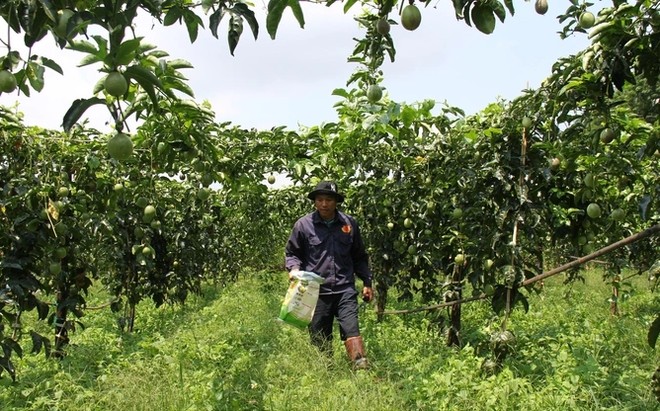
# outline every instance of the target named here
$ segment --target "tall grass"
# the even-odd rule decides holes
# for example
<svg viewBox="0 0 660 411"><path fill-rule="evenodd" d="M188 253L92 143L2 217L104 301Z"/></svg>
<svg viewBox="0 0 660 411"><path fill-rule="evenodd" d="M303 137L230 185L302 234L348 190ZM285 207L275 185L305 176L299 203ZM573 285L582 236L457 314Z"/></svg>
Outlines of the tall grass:
<svg viewBox="0 0 660 411"><path fill-rule="evenodd" d="M388 316L380 323L369 306L362 311L361 324L372 366L369 371L352 372L340 341L335 340L333 356L323 356L309 344L307 333L275 319L287 284L284 275L262 272L249 274L225 289L209 288L204 296L193 297L185 307L156 308L145 302L139 306L135 333L125 335L118 330L115 316L108 311L91 311L83 320L87 327L73 333L67 357L58 361L27 353L17 362L18 382L14 384L6 377L0 379L0 408L10 410L273 410L554 410L659 410L649 386L651 374L660 363L660 355L645 344L648 327L660 304L639 278L638 293L621 306L621 316L611 317L607 301L609 291L596 272L586 274L587 283L574 285L569 295L559 280L547 281L543 294L530 296L530 313L515 311L508 323L517 340L501 371L488 377L481 372L482 361L491 355L490 333L499 328L502 318L494 315L486 301L467 304L463 309L462 348L446 347L442 327L443 311Z"/></svg>

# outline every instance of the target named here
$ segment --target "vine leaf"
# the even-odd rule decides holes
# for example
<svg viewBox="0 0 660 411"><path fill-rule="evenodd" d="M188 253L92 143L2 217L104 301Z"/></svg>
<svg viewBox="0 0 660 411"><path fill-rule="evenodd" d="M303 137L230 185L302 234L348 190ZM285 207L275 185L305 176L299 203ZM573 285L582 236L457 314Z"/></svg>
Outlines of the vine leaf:
<svg viewBox="0 0 660 411"><path fill-rule="evenodd" d="M238 3L233 7L233 11L237 14L243 17L250 27L253 34L255 40L258 38L259 26L253 11L249 9L247 5L243 3Z"/></svg>
<svg viewBox="0 0 660 411"><path fill-rule="evenodd" d="M157 76L151 71L139 65L132 65L134 66L127 67L125 71L125 76L129 79L135 80L149 96L155 108L157 108L158 104L155 88L156 87L162 90L163 86Z"/></svg>
<svg viewBox="0 0 660 411"><path fill-rule="evenodd" d="M660 314L654 321L651 326L648 333L648 343L651 348L655 348L655 346L657 342L658 337L660 334Z"/></svg>
<svg viewBox="0 0 660 411"><path fill-rule="evenodd" d="M472 21L475 25L478 30L485 34L492 34L495 28L496 22L495 16L492 9L478 2L471 10L471 15Z"/></svg>
<svg viewBox="0 0 660 411"><path fill-rule="evenodd" d="M30 332L33 346L32 351L33 354L38 354L43 348L46 357L50 357L51 345L49 339L33 331Z"/></svg>
<svg viewBox="0 0 660 411"><path fill-rule="evenodd" d="M491 305L495 313L499 313L503 311L506 307L507 301L507 285L499 284L495 286L493 297L492 295ZM526 314L529 310L529 303L527 299L524 295L520 293L518 287L513 287L515 288L511 288L511 301L510 306L512 310L517 304L521 304Z"/></svg>
<svg viewBox="0 0 660 411"><path fill-rule="evenodd" d="M64 116L62 126L67 133L77 122L87 109L94 105L99 104L105 104L105 100L95 97L88 99L76 99L72 104Z"/></svg>
<svg viewBox="0 0 660 411"><path fill-rule="evenodd" d="M287 0L270 0L268 4L268 11L266 21L266 27L268 32L272 39L275 39L278 26L281 20L283 12L287 5Z"/></svg>
<svg viewBox="0 0 660 411"><path fill-rule="evenodd" d="M266 27L268 32L272 39L275 39L277 30L284 11L287 7L291 7L293 13L301 28L304 28L305 21L299 0L270 0L268 4L268 11L266 21Z"/></svg>

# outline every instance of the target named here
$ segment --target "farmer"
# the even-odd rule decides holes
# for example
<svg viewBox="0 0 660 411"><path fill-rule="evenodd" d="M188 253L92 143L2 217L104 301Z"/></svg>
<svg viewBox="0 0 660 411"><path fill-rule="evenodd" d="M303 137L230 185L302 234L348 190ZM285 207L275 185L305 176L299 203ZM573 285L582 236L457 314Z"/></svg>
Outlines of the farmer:
<svg viewBox="0 0 660 411"><path fill-rule="evenodd" d="M355 282L356 275L363 281L362 299L368 302L373 298L372 276L368 263L368 258L358 225L354 218L338 210L336 205L343 202L344 196L338 192L336 183L328 181L322 181L306 197L314 201L315 211L300 218L295 223L285 249L285 266L291 278L297 270L314 272L325 279L320 288L319 297L309 329L312 343L327 353L331 353L333 334L333 321L336 316L340 329L340 337L355 368L362 369L368 366L358 322L358 295Z"/></svg>

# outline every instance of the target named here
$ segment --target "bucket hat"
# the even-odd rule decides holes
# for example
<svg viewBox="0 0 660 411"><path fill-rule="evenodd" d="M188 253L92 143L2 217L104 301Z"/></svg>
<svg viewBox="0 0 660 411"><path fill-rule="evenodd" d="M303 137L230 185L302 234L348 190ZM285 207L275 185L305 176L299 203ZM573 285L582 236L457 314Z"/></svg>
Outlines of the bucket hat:
<svg viewBox="0 0 660 411"><path fill-rule="evenodd" d="M344 195L338 192L336 183L329 181L322 181L317 184L314 190L309 193L307 197L312 200L315 200L316 195L321 194L325 194L334 195L336 198L338 203L344 202Z"/></svg>

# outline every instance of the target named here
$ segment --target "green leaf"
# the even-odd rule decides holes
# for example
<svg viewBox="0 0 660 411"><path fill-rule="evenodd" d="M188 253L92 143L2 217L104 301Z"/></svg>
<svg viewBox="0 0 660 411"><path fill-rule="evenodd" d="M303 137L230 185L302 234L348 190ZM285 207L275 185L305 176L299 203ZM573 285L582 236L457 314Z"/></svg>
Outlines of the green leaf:
<svg viewBox="0 0 660 411"><path fill-rule="evenodd" d="M44 320L48 317L49 309L49 304L45 302L41 301L37 301L36 306L38 314L38 319L43 320Z"/></svg>
<svg viewBox="0 0 660 411"><path fill-rule="evenodd" d="M209 21L209 28L212 34L215 38L219 38L218 35L218 28L223 16L224 16L223 9L225 7L221 7L217 10L210 16Z"/></svg>
<svg viewBox="0 0 660 411"><path fill-rule="evenodd" d="M100 77L93 87L92 93L95 95L99 93L105 89L105 87L104 83L107 76L102 76L104 77Z"/></svg>
<svg viewBox="0 0 660 411"><path fill-rule="evenodd" d="M336 95L344 98L348 98L350 95L345 89L339 88L337 88L332 91L331 95Z"/></svg>
<svg viewBox="0 0 660 411"><path fill-rule="evenodd" d="M232 14L229 24L228 35L228 41L231 55L233 56L234 52L239 40L243 30L243 21L241 17Z"/></svg>
<svg viewBox="0 0 660 411"><path fill-rule="evenodd" d="M184 68L194 68L194 67L191 63L186 60L180 59L175 59L167 62L167 66L175 70L176 70Z"/></svg>
<svg viewBox="0 0 660 411"><path fill-rule="evenodd" d="M169 9L165 16L163 20L163 24L164 26L168 26L172 25L180 19L182 15L182 9L176 6L173 6L173 7Z"/></svg>
<svg viewBox="0 0 660 411"><path fill-rule="evenodd" d="M402 111L400 116L403 123L406 128L410 127L416 118L417 117L416 112L413 108L409 106L405 106Z"/></svg>
<svg viewBox="0 0 660 411"><path fill-rule="evenodd" d="M72 50L86 53L95 54L101 51L94 44L88 41L84 40L75 40L71 42L67 48Z"/></svg>
<svg viewBox="0 0 660 411"><path fill-rule="evenodd" d="M658 316L653 322L649 330L648 335L647 341L651 348L655 348L655 346L657 342L658 337L660 334L660 316Z"/></svg>
<svg viewBox="0 0 660 411"><path fill-rule="evenodd" d="M498 18L501 22L504 22L506 17L506 11L501 3L497 2L492 2L494 3L491 3L493 7L492 11Z"/></svg>
<svg viewBox="0 0 660 411"><path fill-rule="evenodd" d="M277 30L282 17L283 12L287 6L289 0L270 0L268 4L268 9L266 21L266 27L268 32L272 39L275 39Z"/></svg>
<svg viewBox="0 0 660 411"><path fill-rule="evenodd" d="M43 338L37 333L33 331L30 331L32 342L33 347L31 353L33 354L37 354L41 351L43 343Z"/></svg>
<svg viewBox="0 0 660 411"><path fill-rule="evenodd" d="M137 38L128 40L120 44L115 54L115 61L116 65L126 65L133 61L135 57L135 51L139 48L142 37Z"/></svg>
<svg viewBox="0 0 660 411"><path fill-rule="evenodd" d="M183 82L179 81L172 82L174 83L169 84L169 88L175 89L180 91L190 96L190 97L194 97L194 92L191 87L187 84Z"/></svg>
<svg viewBox="0 0 660 411"><path fill-rule="evenodd" d="M162 83L154 73L150 70L141 66L137 65L133 65L126 68L124 73L127 78L133 79L141 85L145 84L149 84L162 89Z"/></svg>
<svg viewBox="0 0 660 411"><path fill-rule="evenodd" d="M26 72L28 80L33 89L40 93L43 89L44 85L44 74L45 70L43 66L33 62L29 62Z"/></svg>
<svg viewBox="0 0 660 411"><path fill-rule="evenodd" d="M514 289L515 293L513 297L514 302L513 303L514 306L519 303L522 305L525 312L526 314L529 310L529 303L526 297L520 293L517 289Z"/></svg>
<svg viewBox="0 0 660 411"><path fill-rule="evenodd" d="M496 22L495 16L492 9L478 2L471 10L471 15L472 21L475 25L478 30L485 34L490 34L494 31Z"/></svg>
<svg viewBox="0 0 660 411"><path fill-rule="evenodd" d="M62 125L65 131L69 131L73 126L80 118L88 108L92 106L97 104L101 104L105 105L105 101L106 100L94 97L89 99L78 99L74 101L64 116Z"/></svg>
<svg viewBox="0 0 660 411"><path fill-rule="evenodd" d="M465 19L466 24L470 26L472 26L471 20L470 17L470 8L471 2L467 2L464 7L462 11L461 18Z"/></svg>
<svg viewBox="0 0 660 411"><path fill-rule="evenodd" d="M515 10L513 2L513 0L506 0L504 1L506 7L509 11L512 16L515 14Z"/></svg>
<svg viewBox="0 0 660 411"><path fill-rule="evenodd" d="M157 46L151 43L149 43L141 41L138 50L141 53L146 53L153 50L157 48ZM159 49L158 53L165 53L166 55L170 55L165 52L160 50Z"/></svg>
<svg viewBox="0 0 660 411"><path fill-rule="evenodd" d="M10 347L19 357L23 357L23 351L21 347L18 342L8 338L3 340L3 343Z"/></svg>
<svg viewBox="0 0 660 411"><path fill-rule="evenodd" d="M39 0L39 2L42 6L42 10L51 21L56 22L57 22L57 11L50 0Z"/></svg>
<svg viewBox="0 0 660 411"><path fill-rule="evenodd" d="M41 57L40 59L40 63L44 66L50 68L50 69L55 71L62 75L63 75L63 71L61 67L54 61L50 59L45 57Z"/></svg>
<svg viewBox="0 0 660 411"><path fill-rule="evenodd" d="M0 357L0 369L3 369L7 371L10 375L13 381L16 381L16 371L12 362L11 361L9 356L2 356L4 357ZM4 348L4 342L2 346L3 350Z"/></svg>
<svg viewBox="0 0 660 411"><path fill-rule="evenodd" d="M83 67L87 65L94 64L103 60L103 59L98 57L97 55L90 54L83 57L83 58L78 65L78 67Z"/></svg>
<svg viewBox="0 0 660 411"><path fill-rule="evenodd" d="M198 30L201 25L203 28L203 23L200 17L195 14L192 10L186 10L183 15L191 43L195 42L198 36Z"/></svg>
<svg viewBox="0 0 660 411"><path fill-rule="evenodd" d="M300 0L288 0L288 4L291 8L293 13L301 28L305 29L304 28L305 23L302 9L300 5ZM350 3L351 0L349 0Z"/></svg>
<svg viewBox="0 0 660 411"><path fill-rule="evenodd" d="M156 75L150 70L138 65L134 65L129 67L125 70L124 74L128 79L132 79L136 81L150 97L155 107L157 107L158 101L155 92L155 86L161 89L163 88L162 84Z"/></svg>
<svg viewBox="0 0 660 411"><path fill-rule="evenodd" d="M214 3L214 0L202 0L201 4L203 12L206 13L211 9Z"/></svg>
<svg viewBox="0 0 660 411"><path fill-rule="evenodd" d="M456 18L459 19L463 18L464 10L465 7L468 2L467 0L452 0L454 7Z"/></svg>
<svg viewBox="0 0 660 411"><path fill-rule="evenodd" d="M348 12L353 5L355 5L356 2L357 4L357 0L347 0L345 4L343 9L344 13L348 13Z"/></svg>
<svg viewBox="0 0 660 411"><path fill-rule="evenodd" d="M495 313L499 313L503 311L506 307L507 292L507 288L505 285L499 284L494 287L494 292L492 297L491 304L492 308Z"/></svg>
<svg viewBox="0 0 660 411"><path fill-rule="evenodd" d="M255 17L255 13L250 9L249 9L247 5L243 3L237 3L233 8L234 12L242 16L250 27L252 32L255 39L256 40L258 36L259 26L257 21Z"/></svg>

